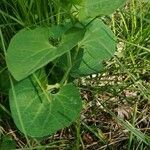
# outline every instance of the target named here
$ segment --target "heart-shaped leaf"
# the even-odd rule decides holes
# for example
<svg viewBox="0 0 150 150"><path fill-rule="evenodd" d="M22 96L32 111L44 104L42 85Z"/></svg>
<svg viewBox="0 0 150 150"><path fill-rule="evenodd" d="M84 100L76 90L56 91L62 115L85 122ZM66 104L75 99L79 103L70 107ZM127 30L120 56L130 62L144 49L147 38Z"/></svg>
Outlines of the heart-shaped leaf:
<svg viewBox="0 0 150 150"><path fill-rule="evenodd" d="M83 38L84 32L81 28L73 27L68 30L62 35L60 43L56 41L59 39L54 39L59 35L55 35L59 33L57 33L57 28L42 28L40 27L33 30L29 29L24 29L19 32L13 37L11 41L7 52L6 59L8 67L9 70L16 80L21 80L25 78L40 68L44 66L51 61L52 61L58 57L69 51ZM58 31L62 30L66 30L66 28L58 28Z"/></svg>
<svg viewBox="0 0 150 150"><path fill-rule="evenodd" d="M82 108L82 104L80 96L80 94L77 88L71 84L68 84L61 88L60 88L59 92L55 94L51 94L50 92L46 91L43 93L39 87L35 82L34 83L32 78L26 78L18 83L17 85L13 86L12 85L12 90L10 90L10 99L9 97L11 112L12 112L12 116L16 125L23 133L28 135L32 137L41 137L49 135L56 132L58 130L65 127L70 125L78 116Z"/></svg>
<svg viewBox="0 0 150 150"><path fill-rule="evenodd" d="M101 20L97 19L91 23L88 28L83 39L79 44L84 50L82 61L79 68L76 70L72 70L72 74L73 76L84 75L89 75L95 73L99 73L102 68L103 67L102 62L111 58L113 55L116 49L115 37L111 30L101 21Z"/></svg>
<svg viewBox="0 0 150 150"><path fill-rule="evenodd" d="M122 4L124 4L126 0L83 0L81 6L81 8L79 10L79 16L80 20L90 17L95 17L99 15L108 15L112 13L118 8L122 6L124 5Z"/></svg>

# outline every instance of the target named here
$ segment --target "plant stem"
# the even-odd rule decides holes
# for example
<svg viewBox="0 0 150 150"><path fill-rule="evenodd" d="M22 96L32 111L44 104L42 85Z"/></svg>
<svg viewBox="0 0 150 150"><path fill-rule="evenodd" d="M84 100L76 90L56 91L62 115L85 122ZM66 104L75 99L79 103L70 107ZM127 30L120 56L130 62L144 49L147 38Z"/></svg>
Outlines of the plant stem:
<svg viewBox="0 0 150 150"><path fill-rule="evenodd" d="M57 17L57 25L61 24L60 23L60 8L61 10L60 4L60 0L57 0L57 15L56 13Z"/></svg>
<svg viewBox="0 0 150 150"><path fill-rule="evenodd" d="M66 83L67 80L72 67L72 61L71 56L71 52L68 52L67 54L68 68L62 79L60 83L62 86L65 82Z"/></svg>
<svg viewBox="0 0 150 150"><path fill-rule="evenodd" d="M35 73L33 73L33 76L36 81L43 92L48 101L51 102L50 97L47 92L43 87L41 84L40 80L38 79Z"/></svg>
<svg viewBox="0 0 150 150"><path fill-rule="evenodd" d="M77 121L77 123L75 127L76 127L76 150L80 150L80 138L81 140L80 131L80 117Z"/></svg>
<svg viewBox="0 0 150 150"><path fill-rule="evenodd" d="M6 48L4 42L4 40L1 29L0 27L0 36L2 43L3 50L4 52L5 57L6 55Z"/></svg>
<svg viewBox="0 0 150 150"><path fill-rule="evenodd" d="M136 117L137 113L137 108L138 102L136 102L134 108L134 110L132 120L132 126L135 128ZM128 150L132 149L131 148L132 143L133 141L133 137L134 135L131 131L130 133L128 146Z"/></svg>

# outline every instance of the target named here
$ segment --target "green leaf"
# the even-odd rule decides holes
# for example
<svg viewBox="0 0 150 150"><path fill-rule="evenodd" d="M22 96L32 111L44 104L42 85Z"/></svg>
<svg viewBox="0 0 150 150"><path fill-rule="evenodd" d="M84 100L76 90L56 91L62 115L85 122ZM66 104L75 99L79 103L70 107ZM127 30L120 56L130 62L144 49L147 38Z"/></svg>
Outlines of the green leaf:
<svg viewBox="0 0 150 150"><path fill-rule="evenodd" d="M83 0L71 0L73 4L78 4L82 3Z"/></svg>
<svg viewBox="0 0 150 150"><path fill-rule="evenodd" d="M118 8L122 6L124 5L122 4L124 4L126 0L83 0L81 7L79 10L79 16L80 20L90 17L95 17L101 15L101 16L104 15L108 15L112 13Z"/></svg>
<svg viewBox="0 0 150 150"><path fill-rule="evenodd" d="M72 4L79 4L84 0L61 0L62 3L67 4L71 3Z"/></svg>
<svg viewBox="0 0 150 150"><path fill-rule="evenodd" d="M79 4L84 0L66 0L73 4Z"/></svg>
<svg viewBox="0 0 150 150"><path fill-rule="evenodd" d="M84 49L84 53L83 56L82 61L79 68L77 70L73 70L72 73L73 76L78 76L78 75L82 76L100 72L103 66L102 62L107 60L111 58L113 55L116 49L115 37L111 30L101 21L101 20L97 19L91 23L88 28L82 41L79 43L80 47Z"/></svg>
<svg viewBox="0 0 150 150"><path fill-rule="evenodd" d="M58 93L52 94L55 91L51 92L46 91L43 93L39 86L32 81L34 80L30 78L26 78L25 80L20 81L17 85L13 86L12 85L12 90L10 90L10 99L9 97L11 112L12 112L12 116L16 125L23 133L28 135L32 137L41 137L49 135L54 133L58 130L65 127L70 125L79 115L80 112L82 108L82 102L80 96L80 94L77 88L71 84L68 84L60 88Z"/></svg>
<svg viewBox="0 0 150 150"><path fill-rule="evenodd" d="M68 30L64 33L64 31L62 31L62 34L61 41L55 38L59 36L58 31L67 29L55 28L42 28L40 27L33 30L29 29L26 29L22 30L15 35L12 39L9 46L6 57L8 68L11 73L16 80L21 80L33 73L40 68L44 66L58 57L69 51L83 38L84 32L81 28L73 27Z"/></svg>

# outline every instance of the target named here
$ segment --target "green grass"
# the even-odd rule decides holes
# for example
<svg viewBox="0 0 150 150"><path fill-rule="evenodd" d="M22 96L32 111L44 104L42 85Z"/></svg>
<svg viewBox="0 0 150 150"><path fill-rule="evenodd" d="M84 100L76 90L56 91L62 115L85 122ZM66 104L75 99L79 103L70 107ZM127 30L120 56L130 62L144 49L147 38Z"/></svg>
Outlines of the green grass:
<svg viewBox="0 0 150 150"><path fill-rule="evenodd" d="M3 84L1 83L6 81L0 80L0 142L2 143L4 136L9 135L17 144L17 148L20 149L61 149L70 150L91 149L95 150L106 149L117 150L115 149L142 150L149 150L148 143L150 146L150 114L149 112L150 108L149 103L150 105L150 2L144 2L144 0L131 0L126 6L125 8L118 11L111 16L104 18L104 19L111 27L118 39L118 51L113 59L105 63L106 66L102 72L103 73L97 75L79 79L76 83L81 91L84 102L84 108L80 118L71 126L60 131L54 135L43 139L35 139L25 138L16 128L11 118L8 102L7 90L3 91L2 85L8 89L8 83ZM16 1L12 0L7 1L5 0L1 0L0 3L1 8L0 11L1 18L0 23L1 32L0 33L1 40L0 45L0 76L7 68L5 62L5 46L7 50L11 37L22 28L34 27L39 25L48 26L52 24L58 24L62 22L63 18L60 18L60 10L59 6L56 6L54 0L36 1L33 0L29 1L21 0L16 5ZM69 12L64 11L63 14L69 17ZM52 9L50 4L53 2L55 7Z"/></svg>

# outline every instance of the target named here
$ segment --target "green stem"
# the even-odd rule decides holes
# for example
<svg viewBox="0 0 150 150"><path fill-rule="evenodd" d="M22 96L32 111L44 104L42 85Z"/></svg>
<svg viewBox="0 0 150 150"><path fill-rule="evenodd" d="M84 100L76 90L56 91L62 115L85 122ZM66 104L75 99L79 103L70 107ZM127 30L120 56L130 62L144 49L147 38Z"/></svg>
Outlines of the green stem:
<svg viewBox="0 0 150 150"><path fill-rule="evenodd" d="M40 81L37 77L35 73L33 73L33 76L36 81L43 92L48 101L51 102L50 97L47 92L42 85Z"/></svg>
<svg viewBox="0 0 150 150"><path fill-rule="evenodd" d="M60 4L60 0L58 0L57 3L57 25L61 24L60 23L60 12L61 8Z"/></svg>
<svg viewBox="0 0 150 150"><path fill-rule="evenodd" d="M71 69L70 66L64 75L60 83L62 85L66 83Z"/></svg>
<svg viewBox="0 0 150 150"><path fill-rule="evenodd" d="M4 52L5 57L6 55L6 48L4 42L4 40L1 29L0 27L0 36L2 43L3 50Z"/></svg>
<svg viewBox="0 0 150 150"><path fill-rule="evenodd" d="M0 102L0 108L10 116L11 116L11 114Z"/></svg>
<svg viewBox="0 0 150 150"><path fill-rule="evenodd" d="M77 135L76 140L76 150L80 150L80 138L81 140L80 133L80 119L77 120L76 131L76 137Z"/></svg>
<svg viewBox="0 0 150 150"><path fill-rule="evenodd" d="M72 63L71 54L69 51L67 54L68 68L62 79L60 83L62 85L67 82L68 77L72 67Z"/></svg>
<svg viewBox="0 0 150 150"><path fill-rule="evenodd" d="M47 85L47 91L50 91L56 88L57 89L61 88L60 87L60 85L61 84L57 83L53 85Z"/></svg>
<svg viewBox="0 0 150 150"><path fill-rule="evenodd" d="M131 123L134 128L135 126L136 118L137 112L138 102L136 102L134 108L133 116L132 119L132 123ZM133 139L134 134L131 132L130 133L128 146L128 150L130 150L132 145Z"/></svg>

